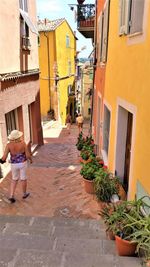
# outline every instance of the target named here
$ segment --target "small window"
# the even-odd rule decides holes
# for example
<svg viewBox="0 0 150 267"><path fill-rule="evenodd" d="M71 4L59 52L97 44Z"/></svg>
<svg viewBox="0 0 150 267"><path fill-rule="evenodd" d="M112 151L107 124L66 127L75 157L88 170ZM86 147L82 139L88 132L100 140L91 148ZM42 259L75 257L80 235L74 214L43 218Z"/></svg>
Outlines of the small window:
<svg viewBox="0 0 150 267"><path fill-rule="evenodd" d="M120 0L120 14L119 29L119 33L120 35L125 34L131 34L138 33L142 33L143 29L143 22L144 8L145 0Z"/></svg>
<svg viewBox="0 0 150 267"><path fill-rule="evenodd" d="M99 23L98 27L99 31L98 51L98 55L99 61L105 63L107 60L107 56L108 40L109 22L109 9L110 1L108 0L106 0L106 3L103 11L101 12L98 23Z"/></svg>
<svg viewBox="0 0 150 267"><path fill-rule="evenodd" d="M31 46L30 42L29 33L29 28L28 26L22 17L21 16L20 25L20 31L21 41L22 49L28 50L28 48L29 50Z"/></svg>
<svg viewBox="0 0 150 267"><path fill-rule="evenodd" d="M70 39L68 35L66 35L66 46L67 48L70 47Z"/></svg>
<svg viewBox="0 0 150 267"><path fill-rule="evenodd" d="M17 129L17 111L15 110L13 110L5 114L6 127L7 135L9 135L12 130Z"/></svg>

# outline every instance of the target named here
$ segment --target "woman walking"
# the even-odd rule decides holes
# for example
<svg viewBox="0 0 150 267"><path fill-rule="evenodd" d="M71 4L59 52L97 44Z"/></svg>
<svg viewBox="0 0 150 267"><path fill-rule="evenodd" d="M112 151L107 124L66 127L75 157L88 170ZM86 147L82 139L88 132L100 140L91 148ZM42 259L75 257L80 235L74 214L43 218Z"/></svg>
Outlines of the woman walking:
<svg viewBox="0 0 150 267"><path fill-rule="evenodd" d="M26 143L22 140L23 133L17 130L13 130L8 137L9 142L6 146L3 157L0 159L1 163L5 162L8 156L9 153L10 155L10 161L11 165L12 177L10 189L10 195L9 200L12 204L16 201L14 196L17 184L19 179L21 180L22 186L22 190L23 194L22 198L24 199L28 197L29 195L26 190L27 190L27 178L26 174L27 166L27 160L29 160L31 164L32 163L32 159L27 147Z"/></svg>

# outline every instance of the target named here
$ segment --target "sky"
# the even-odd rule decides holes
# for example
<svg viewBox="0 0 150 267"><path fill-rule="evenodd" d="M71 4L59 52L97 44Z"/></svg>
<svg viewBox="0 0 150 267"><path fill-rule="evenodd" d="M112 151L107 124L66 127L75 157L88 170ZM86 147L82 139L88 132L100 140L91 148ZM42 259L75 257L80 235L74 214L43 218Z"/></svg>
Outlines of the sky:
<svg viewBox="0 0 150 267"><path fill-rule="evenodd" d="M70 10L69 4L70 5L74 5L75 10L76 8L77 0L36 0L37 4L37 14L40 20L41 19L47 18L51 20L62 18L65 18L69 24L73 31L76 31L76 35L78 39L77 44L77 51L82 51L79 53L79 57L85 57L87 58L89 56L93 49L92 44L92 39L86 38L81 34L78 32L77 27L77 22L75 22L75 12ZM95 0L85 0L84 4L89 3L87 4L91 3L94 4L95 2ZM81 50L85 45L87 49Z"/></svg>

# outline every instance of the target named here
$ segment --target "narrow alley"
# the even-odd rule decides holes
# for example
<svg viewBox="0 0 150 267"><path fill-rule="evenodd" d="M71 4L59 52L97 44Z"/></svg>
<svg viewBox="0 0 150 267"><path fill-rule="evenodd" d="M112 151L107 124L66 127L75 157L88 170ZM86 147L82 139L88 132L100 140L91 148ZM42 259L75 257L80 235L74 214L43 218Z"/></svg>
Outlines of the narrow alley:
<svg viewBox="0 0 150 267"><path fill-rule="evenodd" d="M94 196L86 193L85 192L80 174L80 165L78 152L75 145L77 140L78 132L76 125L72 125L71 130L71 134L68 134L66 129L61 129L57 123L50 127L44 127L44 139L45 145L40 147L34 154L33 159L33 163L28 170L28 190L31 194L27 199L22 200L21 184L18 184L15 197L17 201L13 204L8 203L7 199L11 176L6 177L0 185L0 227L1 231L0 236L0 267L127 267L141 267L138 257L119 257L116 251L115 242L107 239L104 224L98 214L98 206ZM89 126L87 123L84 127L84 135L88 133Z"/></svg>
<svg viewBox="0 0 150 267"><path fill-rule="evenodd" d="M98 206L92 195L85 193L82 182L82 179L79 173L80 171L80 167L78 153L75 145L77 141L78 131L76 125L72 125L70 135L68 135L67 130L59 128L57 124L50 127L45 127L44 129L45 145L38 148L33 157L33 164L29 166L28 173L28 190L31 194L29 198L25 200L22 200L21 184L19 182L16 192L16 202L13 206L8 203L7 197L9 193L11 174L8 175L0 185L0 196L1 200L0 207L0 214L38 216L47 216L49 217L58 216L80 218L93 218L98 219ZM88 123L85 127L84 132L87 133L89 128ZM52 134L54 137L49 138Z"/></svg>

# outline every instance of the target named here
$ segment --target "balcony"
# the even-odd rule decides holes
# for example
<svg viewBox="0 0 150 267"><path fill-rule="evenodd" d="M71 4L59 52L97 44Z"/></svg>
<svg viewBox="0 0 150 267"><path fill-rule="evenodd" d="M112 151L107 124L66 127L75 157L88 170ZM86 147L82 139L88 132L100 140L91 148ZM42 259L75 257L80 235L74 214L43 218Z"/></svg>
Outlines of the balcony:
<svg viewBox="0 0 150 267"><path fill-rule="evenodd" d="M94 39L94 32L95 14L95 5L93 4L88 4L84 5L77 5L77 28L80 33L85 37Z"/></svg>
<svg viewBox="0 0 150 267"><path fill-rule="evenodd" d="M31 48L30 38L26 36L23 36L22 39L22 49L25 50L30 50Z"/></svg>

